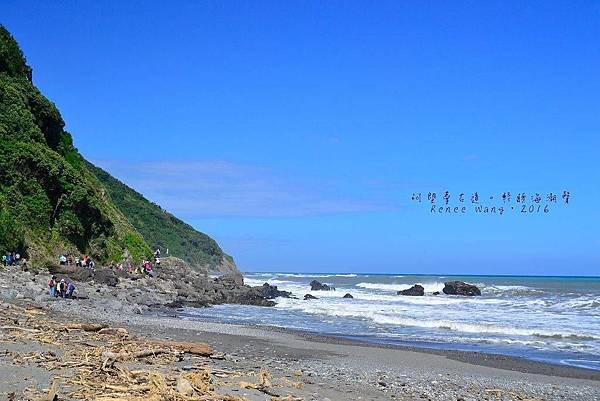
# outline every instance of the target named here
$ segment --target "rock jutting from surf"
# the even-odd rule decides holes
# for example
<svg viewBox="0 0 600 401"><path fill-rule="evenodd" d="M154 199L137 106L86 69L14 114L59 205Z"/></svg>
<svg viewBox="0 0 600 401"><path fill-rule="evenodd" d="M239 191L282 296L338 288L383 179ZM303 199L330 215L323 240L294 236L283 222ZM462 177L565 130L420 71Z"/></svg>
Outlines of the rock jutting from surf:
<svg viewBox="0 0 600 401"><path fill-rule="evenodd" d="M411 287L407 289L398 291L396 295L415 296L423 296L424 294L424 287L418 284L416 284Z"/></svg>
<svg viewBox="0 0 600 401"><path fill-rule="evenodd" d="M311 291L335 291L335 287L327 285L328 284L323 284L316 280L310 281Z"/></svg>
<svg viewBox="0 0 600 401"><path fill-rule="evenodd" d="M455 281L446 282L444 287L442 291L444 294L451 295L474 296L481 296L481 291L477 286L460 281L457 280Z"/></svg>

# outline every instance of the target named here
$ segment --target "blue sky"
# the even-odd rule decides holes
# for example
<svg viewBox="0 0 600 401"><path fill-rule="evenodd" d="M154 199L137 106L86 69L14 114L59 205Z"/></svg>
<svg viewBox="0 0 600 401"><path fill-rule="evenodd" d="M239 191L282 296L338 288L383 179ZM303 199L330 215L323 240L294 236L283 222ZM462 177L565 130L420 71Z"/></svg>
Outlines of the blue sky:
<svg viewBox="0 0 600 401"><path fill-rule="evenodd" d="M396 273L432 273L600 275L600 45L600 3L593 1L499 2L190 2L25 2L8 0L0 5L1 22L17 37L34 71L34 83L59 107L81 153L157 203L218 240L243 270ZM459 192L498 196L505 191L516 192L541 193L571 191L569 206L559 201L548 213L480 215L470 211L464 215L438 215L410 199L413 192L447 192L455 198Z"/></svg>

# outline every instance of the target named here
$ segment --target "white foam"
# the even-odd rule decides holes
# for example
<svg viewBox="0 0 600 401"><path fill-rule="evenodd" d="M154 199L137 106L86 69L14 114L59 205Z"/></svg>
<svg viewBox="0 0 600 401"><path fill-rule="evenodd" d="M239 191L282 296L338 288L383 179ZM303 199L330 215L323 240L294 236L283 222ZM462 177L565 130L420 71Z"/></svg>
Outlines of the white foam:
<svg viewBox="0 0 600 401"><path fill-rule="evenodd" d="M578 299L565 302L562 302L561 305L568 308L587 309L598 310L600 307L600 299L594 299L584 298L582 299Z"/></svg>
<svg viewBox="0 0 600 401"><path fill-rule="evenodd" d="M292 277L301 278L317 278L340 277L346 277L351 278L356 277L359 275L351 273L337 274L311 274L305 273L307 274L289 273L277 273L273 275L280 276Z"/></svg>
<svg viewBox="0 0 600 401"><path fill-rule="evenodd" d="M335 324L334 330L350 330L352 335L364 329L367 335L389 336L398 338L445 342L498 344L537 348L545 350L578 350L588 353L600 353L600 299L596 293L576 294L555 293L535 287L539 284L525 285L506 285L507 281L475 283L482 291L482 297L432 296L431 292L442 291L444 285L442 277L415 277L371 276L348 274L300 274L272 273L259 276L250 274L244 281L250 285L261 285L265 282L278 286L280 290L291 291L298 299L288 299L278 298L275 309L285 311L310 326L315 319L306 319L307 314L312 315L325 324ZM337 291L310 291L309 281L319 277L333 277L329 280L319 280L337 287ZM398 296L397 291L407 289L415 284L421 284L425 289L426 295L421 297ZM305 301L301 298L307 293L316 296L317 300ZM344 293L350 293L355 299L342 299ZM342 276L351 278L342 281Z"/></svg>
<svg viewBox="0 0 600 401"><path fill-rule="evenodd" d="M374 283L363 282L356 284L356 287L375 290L395 292L407 289L413 286L415 284L395 283L388 284L382 283ZM444 283L438 282L427 282L423 283L415 283L424 286L425 292L435 292L437 291L441 292L444 287Z"/></svg>
<svg viewBox="0 0 600 401"><path fill-rule="evenodd" d="M251 286L260 286L267 282L269 282L273 280L263 279L257 279L244 277L244 284Z"/></svg>
<svg viewBox="0 0 600 401"><path fill-rule="evenodd" d="M527 328L484 322L477 322L446 319L437 319L429 317L418 318L405 315L413 311L398 306L394 307L374 306L368 302L348 304L343 302L333 302L330 298L322 302L315 300L309 302L300 300L282 300L278 306L281 308L302 310L307 313L343 317L348 317L371 320L375 323L396 326L423 328L478 334L485 333L512 336L525 336L548 340L571 339L582 341L600 340L600 336L589 333L584 330L575 332L545 330L538 327ZM422 299L420 296L413 299Z"/></svg>

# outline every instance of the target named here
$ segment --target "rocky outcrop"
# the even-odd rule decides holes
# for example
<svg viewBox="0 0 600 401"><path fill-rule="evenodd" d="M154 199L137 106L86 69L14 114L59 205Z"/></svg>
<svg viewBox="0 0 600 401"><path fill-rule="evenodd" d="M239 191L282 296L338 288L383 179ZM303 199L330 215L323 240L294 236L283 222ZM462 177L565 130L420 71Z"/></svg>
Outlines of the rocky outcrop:
<svg viewBox="0 0 600 401"><path fill-rule="evenodd" d="M335 290L335 288L326 284L323 284L316 280L314 280L310 282L311 290L314 291L330 291Z"/></svg>
<svg viewBox="0 0 600 401"><path fill-rule="evenodd" d="M225 255L223 255L220 262L217 267L216 270L221 273L236 273L241 275L234 262L231 258Z"/></svg>
<svg viewBox="0 0 600 401"><path fill-rule="evenodd" d="M310 294L305 294L304 296L304 300L314 300L318 299L318 298Z"/></svg>
<svg viewBox="0 0 600 401"><path fill-rule="evenodd" d="M450 282L446 282L443 291L445 294L452 295L473 296L477 296L481 295L481 291L477 286L460 281L452 281Z"/></svg>
<svg viewBox="0 0 600 401"><path fill-rule="evenodd" d="M74 281L79 282L93 282L100 285L106 285L112 287L116 286L119 281L119 279L116 272L110 269L90 269L73 266L66 266L52 266L48 269L51 274L56 276L59 280L64 279L68 282Z"/></svg>
<svg viewBox="0 0 600 401"><path fill-rule="evenodd" d="M410 289L402 290L397 292L398 295L413 296L423 296L424 294L424 287L418 284L416 284L409 288Z"/></svg>
<svg viewBox="0 0 600 401"><path fill-rule="evenodd" d="M221 282L228 283L232 283L238 285L244 285L244 281L243 276L240 272L231 272L233 273L228 273L218 277L216 280Z"/></svg>
<svg viewBox="0 0 600 401"><path fill-rule="evenodd" d="M257 287L261 292L264 298L269 299L273 299L278 297L289 298L290 298L291 294L291 293L286 291L278 290L277 286L274 286L267 283L264 283L262 287Z"/></svg>
<svg viewBox="0 0 600 401"><path fill-rule="evenodd" d="M350 293L346 293L343 297L343 298L350 299L354 298Z"/></svg>
<svg viewBox="0 0 600 401"><path fill-rule="evenodd" d="M237 271L216 278L212 278L191 268L185 261L175 258L165 258L154 268L152 277L137 273L130 273L126 270L103 267L92 269L70 266L55 266L49 269L49 273L69 282L74 282L77 287L77 294L85 298L98 298L98 302L114 310L130 308L162 308L166 307L175 308L186 306L200 307L226 303L271 306L275 305L274 298L291 296L289 292L278 290L276 286L272 286L266 283L262 286L252 287L243 284L243 276Z"/></svg>

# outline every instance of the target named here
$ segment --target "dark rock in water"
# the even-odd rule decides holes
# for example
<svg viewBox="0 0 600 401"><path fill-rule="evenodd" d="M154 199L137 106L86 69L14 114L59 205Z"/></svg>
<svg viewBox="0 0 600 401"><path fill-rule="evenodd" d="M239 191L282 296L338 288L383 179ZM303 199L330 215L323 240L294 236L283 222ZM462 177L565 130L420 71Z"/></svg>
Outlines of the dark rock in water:
<svg viewBox="0 0 600 401"><path fill-rule="evenodd" d="M290 298L291 294L290 292L278 290L277 286L274 286L264 282L263 286L257 287L261 293L264 298L269 299L273 299L279 297Z"/></svg>
<svg viewBox="0 0 600 401"><path fill-rule="evenodd" d="M307 300L318 299L318 298L310 294L305 294L304 296L304 300Z"/></svg>
<svg viewBox="0 0 600 401"><path fill-rule="evenodd" d="M398 295L413 296L423 296L424 294L424 287L418 284L416 284L409 288L410 289L402 290L397 292Z"/></svg>
<svg viewBox="0 0 600 401"><path fill-rule="evenodd" d="M431 294L433 295L440 295L440 292L438 291L436 291Z"/></svg>
<svg viewBox="0 0 600 401"><path fill-rule="evenodd" d="M314 291L326 291L335 290L335 288L326 284L323 284L316 280L314 280L310 282L311 290Z"/></svg>
<svg viewBox="0 0 600 401"><path fill-rule="evenodd" d="M473 296L477 296L481 295L481 291L477 286L465 283L461 281L452 281L450 282L446 282L443 291L445 294L452 295Z"/></svg>
<svg viewBox="0 0 600 401"><path fill-rule="evenodd" d="M350 293L348 293L344 295L343 298L347 298L351 299L354 298Z"/></svg>

